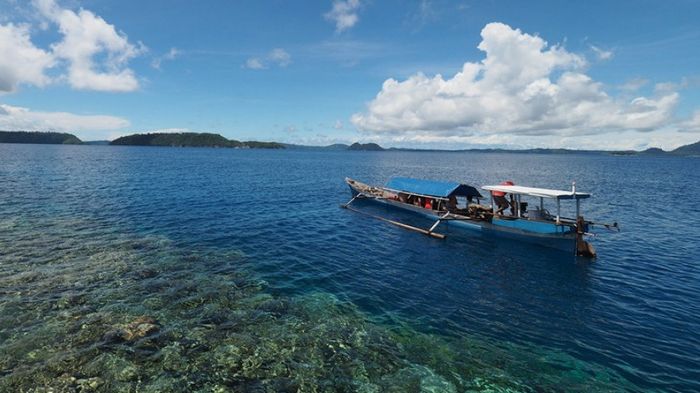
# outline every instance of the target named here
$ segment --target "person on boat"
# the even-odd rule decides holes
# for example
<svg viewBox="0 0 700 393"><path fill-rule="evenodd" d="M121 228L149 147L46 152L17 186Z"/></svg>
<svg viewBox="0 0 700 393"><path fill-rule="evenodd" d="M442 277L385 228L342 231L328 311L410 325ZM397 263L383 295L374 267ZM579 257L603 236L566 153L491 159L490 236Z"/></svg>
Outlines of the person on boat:
<svg viewBox="0 0 700 393"><path fill-rule="evenodd" d="M455 195L450 195L450 196L447 203L447 210L451 212L457 210L457 199Z"/></svg>
<svg viewBox="0 0 700 393"><path fill-rule="evenodd" d="M496 214L502 215L505 210L510 206L512 211L512 205L505 197L506 193L501 191L492 191L493 200L497 207ZM500 183L500 185L514 185L514 182L510 181L505 181Z"/></svg>
<svg viewBox="0 0 700 393"><path fill-rule="evenodd" d="M430 198L425 198L425 202L424 207L426 209L432 209L433 204L432 203L432 199Z"/></svg>

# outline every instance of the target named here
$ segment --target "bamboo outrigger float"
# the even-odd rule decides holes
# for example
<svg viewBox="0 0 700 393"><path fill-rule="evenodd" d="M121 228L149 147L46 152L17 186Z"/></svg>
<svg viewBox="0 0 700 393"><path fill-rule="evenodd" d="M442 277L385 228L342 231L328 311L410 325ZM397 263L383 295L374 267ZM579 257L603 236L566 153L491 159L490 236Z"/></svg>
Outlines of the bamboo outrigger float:
<svg viewBox="0 0 700 393"><path fill-rule="evenodd" d="M481 187L491 194L491 205L481 205L482 196L476 188L466 184L415 179L398 177L391 179L385 187L374 187L349 178L344 179L352 191L352 200L341 206L395 225L441 239L447 236L436 231L441 223L445 222L460 228L479 230L566 250L574 251L577 256L596 257L595 248L583 238L588 234L588 226L599 225L619 230L618 224L600 224L585 220L580 211L580 201L590 197L589 193L576 192L574 183L571 191L556 190L517 186L511 184L489 185ZM417 213L435 219L435 222L428 230L367 213L349 206L357 199L367 199ZM572 200L576 202L576 219L561 217L561 201ZM552 199L556 201L556 215L550 214L544 207L544 199ZM539 198L539 205L528 212L528 203L521 200L523 196ZM503 194L510 194L511 201L504 204ZM458 199L465 200L464 206L459 206ZM510 206L510 215L503 211Z"/></svg>

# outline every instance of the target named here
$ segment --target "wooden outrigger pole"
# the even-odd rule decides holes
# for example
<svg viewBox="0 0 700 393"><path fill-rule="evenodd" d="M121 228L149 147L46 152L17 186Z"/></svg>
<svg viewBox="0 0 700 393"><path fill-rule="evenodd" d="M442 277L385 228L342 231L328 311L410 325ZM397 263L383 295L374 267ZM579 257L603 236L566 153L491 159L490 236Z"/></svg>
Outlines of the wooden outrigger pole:
<svg viewBox="0 0 700 393"><path fill-rule="evenodd" d="M447 215L447 214L439 219L437 221L430 229L425 229L413 226L407 224L392 220L356 209L349 206L356 198L370 198L374 199L379 198L374 196L368 196L358 192L350 201L340 206L344 208L357 213L363 214L368 216L394 225L402 228L424 234L431 237L439 239L445 239L446 235L440 233L434 232L435 229L438 225Z"/></svg>

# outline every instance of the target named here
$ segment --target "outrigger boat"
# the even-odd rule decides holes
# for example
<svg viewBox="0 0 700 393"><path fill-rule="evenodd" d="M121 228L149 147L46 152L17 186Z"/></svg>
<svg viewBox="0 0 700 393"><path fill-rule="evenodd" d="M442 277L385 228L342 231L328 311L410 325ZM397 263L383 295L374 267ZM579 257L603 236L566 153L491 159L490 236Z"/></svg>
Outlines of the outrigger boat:
<svg viewBox="0 0 700 393"><path fill-rule="evenodd" d="M436 231L439 225L444 222L457 227L485 231L498 235L514 238L574 252L578 256L596 257L596 251L590 243L584 240L584 235L588 235L589 226L598 225L619 230L617 223L603 224L585 220L580 211L580 200L589 198L591 194L575 191L575 182L570 191L528 187L505 184L483 186L482 189L488 191L491 196L491 205L480 204L483 197L476 188L467 184L397 177L392 179L383 187L371 186L349 178L344 179L352 191L352 199L342 207L412 230L443 240L447 236ZM351 203L358 199L367 199L417 213L437 220L428 230L378 216L350 207ZM576 208L576 219L561 217L561 201L575 200ZM494 203L494 197L510 194L510 215L504 212L505 208ZM556 215L550 214L544 207L544 199L552 199L556 201ZM523 197L539 198L539 205L528 211L528 203L521 201Z"/></svg>

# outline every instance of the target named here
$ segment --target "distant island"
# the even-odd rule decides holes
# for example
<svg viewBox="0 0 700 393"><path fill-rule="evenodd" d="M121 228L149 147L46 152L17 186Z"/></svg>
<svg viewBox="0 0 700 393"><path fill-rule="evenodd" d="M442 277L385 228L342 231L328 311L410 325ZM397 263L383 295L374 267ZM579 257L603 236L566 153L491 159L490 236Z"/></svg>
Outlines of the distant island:
<svg viewBox="0 0 700 393"><path fill-rule="evenodd" d="M252 148L275 149L282 149L286 147L283 144L271 142L247 141L243 142L235 140L230 140L218 134L208 133L148 133L146 134L136 134L120 137L110 142L111 145L150 146L189 147L215 147L238 148Z"/></svg>
<svg viewBox="0 0 700 393"><path fill-rule="evenodd" d="M700 141L695 143L687 145L682 146L672 151L672 153L682 155L687 155L700 156Z"/></svg>
<svg viewBox="0 0 700 393"><path fill-rule="evenodd" d="M66 133L48 132L9 131L0 131L0 143L14 143L37 144L82 144L82 141L74 135Z"/></svg>
<svg viewBox="0 0 700 393"><path fill-rule="evenodd" d="M368 143L364 144L356 142L350 145L339 143L323 146L303 145L289 144L285 144L286 148L294 150L314 150L337 151L344 151L348 150L359 151L373 151L396 150L405 150L403 149L395 149L397 148L386 149L375 143Z"/></svg>
<svg viewBox="0 0 700 393"><path fill-rule="evenodd" d="M339 143L323 146L299 145L274 142L246 141L240 141L226 138L220 134L208 133L146 133L127 135L111 141L103 140L83 142L73 134L53 132L0 131L0 143L99 145L158 146L179 147L209 147L273 149L308 150L339 151L388 151L447 152L500 153L525 154L594 154L624 156L700 156L700 141L692 144L682 146L672 151L667 151L654 147L642 151L628 150L615 151L603 150L579 150L556 148L510 149L491 148L452 150L398 148L385 148L375 143L362 143L356 142L350 145Z"/></svg>
<svg viewBox="0 0 700 393"><path fill-rule="evenodd" d="M322 150L326 151L339 150L347 150L350 145L340 143L323 146L315 145L304 145L284 143L285 148L293 150Z"/></svg>
<svg viewBox="0 0 700 393"><path fill-rule="evenodd" d="M107 140L94 140L92 141L83 141L83 143L81 144L88 145L109 145L111 141Z"/></svg>
<svg viewBox="0 0 700 393"><path fill-rule="evenodd" d="M376 151L381 151L386 150L383 148L375 143L369 143L363 144L356 142L351 145L346 149L349 150L355 150Z"/></svg>
<svg viewBox="0 0 700 393"><path fill-rule="evenodd" d="M520 154L593 154L623 156L650 155L653 156L700 156L700 142L683 146L671 151L665 151L659 148L652 147L642 151L628 150L615 151L605 150L579 150L559 148L506 149L498 148L479 148L452 150L430 149L408 148L384 148L375 143L368 143L364 144L356 142L351 145L339 144L335 144L324 146L317 146L285 144L285 148L299 150L351 150L360 151L364 150L375 151L404 151L427 152L448 152L497 153Z"/></svg>

